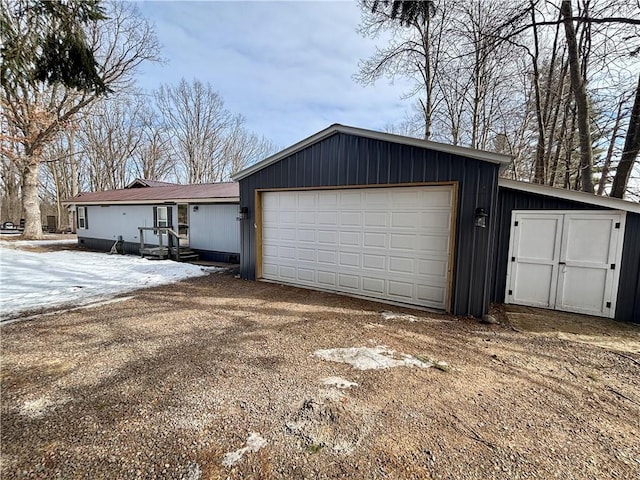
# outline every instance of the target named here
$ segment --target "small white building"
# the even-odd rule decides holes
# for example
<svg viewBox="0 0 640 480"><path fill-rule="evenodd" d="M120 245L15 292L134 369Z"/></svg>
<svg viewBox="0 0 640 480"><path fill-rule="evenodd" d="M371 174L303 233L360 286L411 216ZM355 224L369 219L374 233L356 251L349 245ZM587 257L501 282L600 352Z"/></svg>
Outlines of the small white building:
<svg viewBox="0 0 640 480"><path fill-rule="evenodd" d="M238 184L233 182L210 184L180 185L138 179L124 189L85 193L81 193L65 201L74 219L79 244L94 250L109 251L115 246L124 253L139 254L158 252L158 248L179 244L185 258L195 251L201 259L235 263L239 261L240 243L240 232L238 218L239 193Z"/></svg>

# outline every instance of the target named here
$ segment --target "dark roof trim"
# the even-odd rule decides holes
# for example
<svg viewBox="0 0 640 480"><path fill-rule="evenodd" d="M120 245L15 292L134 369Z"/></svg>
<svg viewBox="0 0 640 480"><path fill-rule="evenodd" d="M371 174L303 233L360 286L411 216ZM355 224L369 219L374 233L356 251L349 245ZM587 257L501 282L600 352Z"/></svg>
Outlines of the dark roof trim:
<svg viewBox="0 0 640 480"><path fill-rule="evenodd" d="M327 128L279 152L239 172L233 176L233 180L237 181L247 177L266 167L279 161L284 158L337 133L341 133L368 138L418 147L462 156L499 164L510 164L513 157L506 155L474 149L466 147L456 146L388 133L375 131L337 124L333 124Z"/></svg>
<svg viewBox="0 0 640 480"><path fill-rule="evenodd" d="M530 183L500 178L498 182L499 187L505 188L562 199L599 206L616 210L621 210L640 214L640 203L633 202L616 198L601 196L589 193Z"/></svg>

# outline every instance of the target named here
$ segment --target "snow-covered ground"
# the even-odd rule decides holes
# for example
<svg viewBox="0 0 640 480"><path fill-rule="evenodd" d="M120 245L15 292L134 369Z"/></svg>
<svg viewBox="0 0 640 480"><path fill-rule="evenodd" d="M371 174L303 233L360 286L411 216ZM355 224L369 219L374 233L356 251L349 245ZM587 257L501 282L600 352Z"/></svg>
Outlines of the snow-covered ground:
<svg viewBox="0 0 640 480"><path fill-rule="evenodd" d="M30 247L55 243L75 243L74 239L60 241L22 241L8 242L0 241L0 321L15 317L24 312L52 307L70 307L90 304L110 299L116 295L142 288L172 283L186 278L205 275L218 269L170 261L147 260L139 257L77 251L35 252L19 249L23 247Z"/></svg>

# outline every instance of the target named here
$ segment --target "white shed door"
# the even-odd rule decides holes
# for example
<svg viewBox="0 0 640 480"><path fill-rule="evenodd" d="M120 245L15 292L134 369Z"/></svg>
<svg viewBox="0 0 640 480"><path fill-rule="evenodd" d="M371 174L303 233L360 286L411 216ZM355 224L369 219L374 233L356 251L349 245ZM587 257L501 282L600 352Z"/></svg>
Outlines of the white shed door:
<svg viewBox="0 0 640 480"><path fill-rule="evenodd" d="M449 259L453 204L453 188L449 186L428 187L402 187L270 192L262 193L262 278L274 281L338 292L380 300L446 310L448 297Z"/></svg>
<svg viewBox="0 0 640 480"><path fill-rule="evenodd" d="M507 282L506 303L513 303L614 318L624 227L624 214L619 212L528 212L513 212Z"/></svg>

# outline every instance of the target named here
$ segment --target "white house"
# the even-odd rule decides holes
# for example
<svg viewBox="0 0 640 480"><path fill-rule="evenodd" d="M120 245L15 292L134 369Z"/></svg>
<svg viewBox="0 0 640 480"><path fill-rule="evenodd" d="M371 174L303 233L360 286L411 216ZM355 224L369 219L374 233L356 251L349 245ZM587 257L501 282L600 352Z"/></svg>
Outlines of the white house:
<svg viewBox="0 0 640 480"><path fill-rule="evenodd" d="M91 249L108 251L115 247L124 253L172 256L170 246L179 244L183 257L191 256L193 251L202 259L229 262L239 262L240 232L238 219L239 191L237 183L228 183L181 185L137 179L125 189L86 193L81 193L64 202L75 216L75 225L79 244Z"/></svg>

